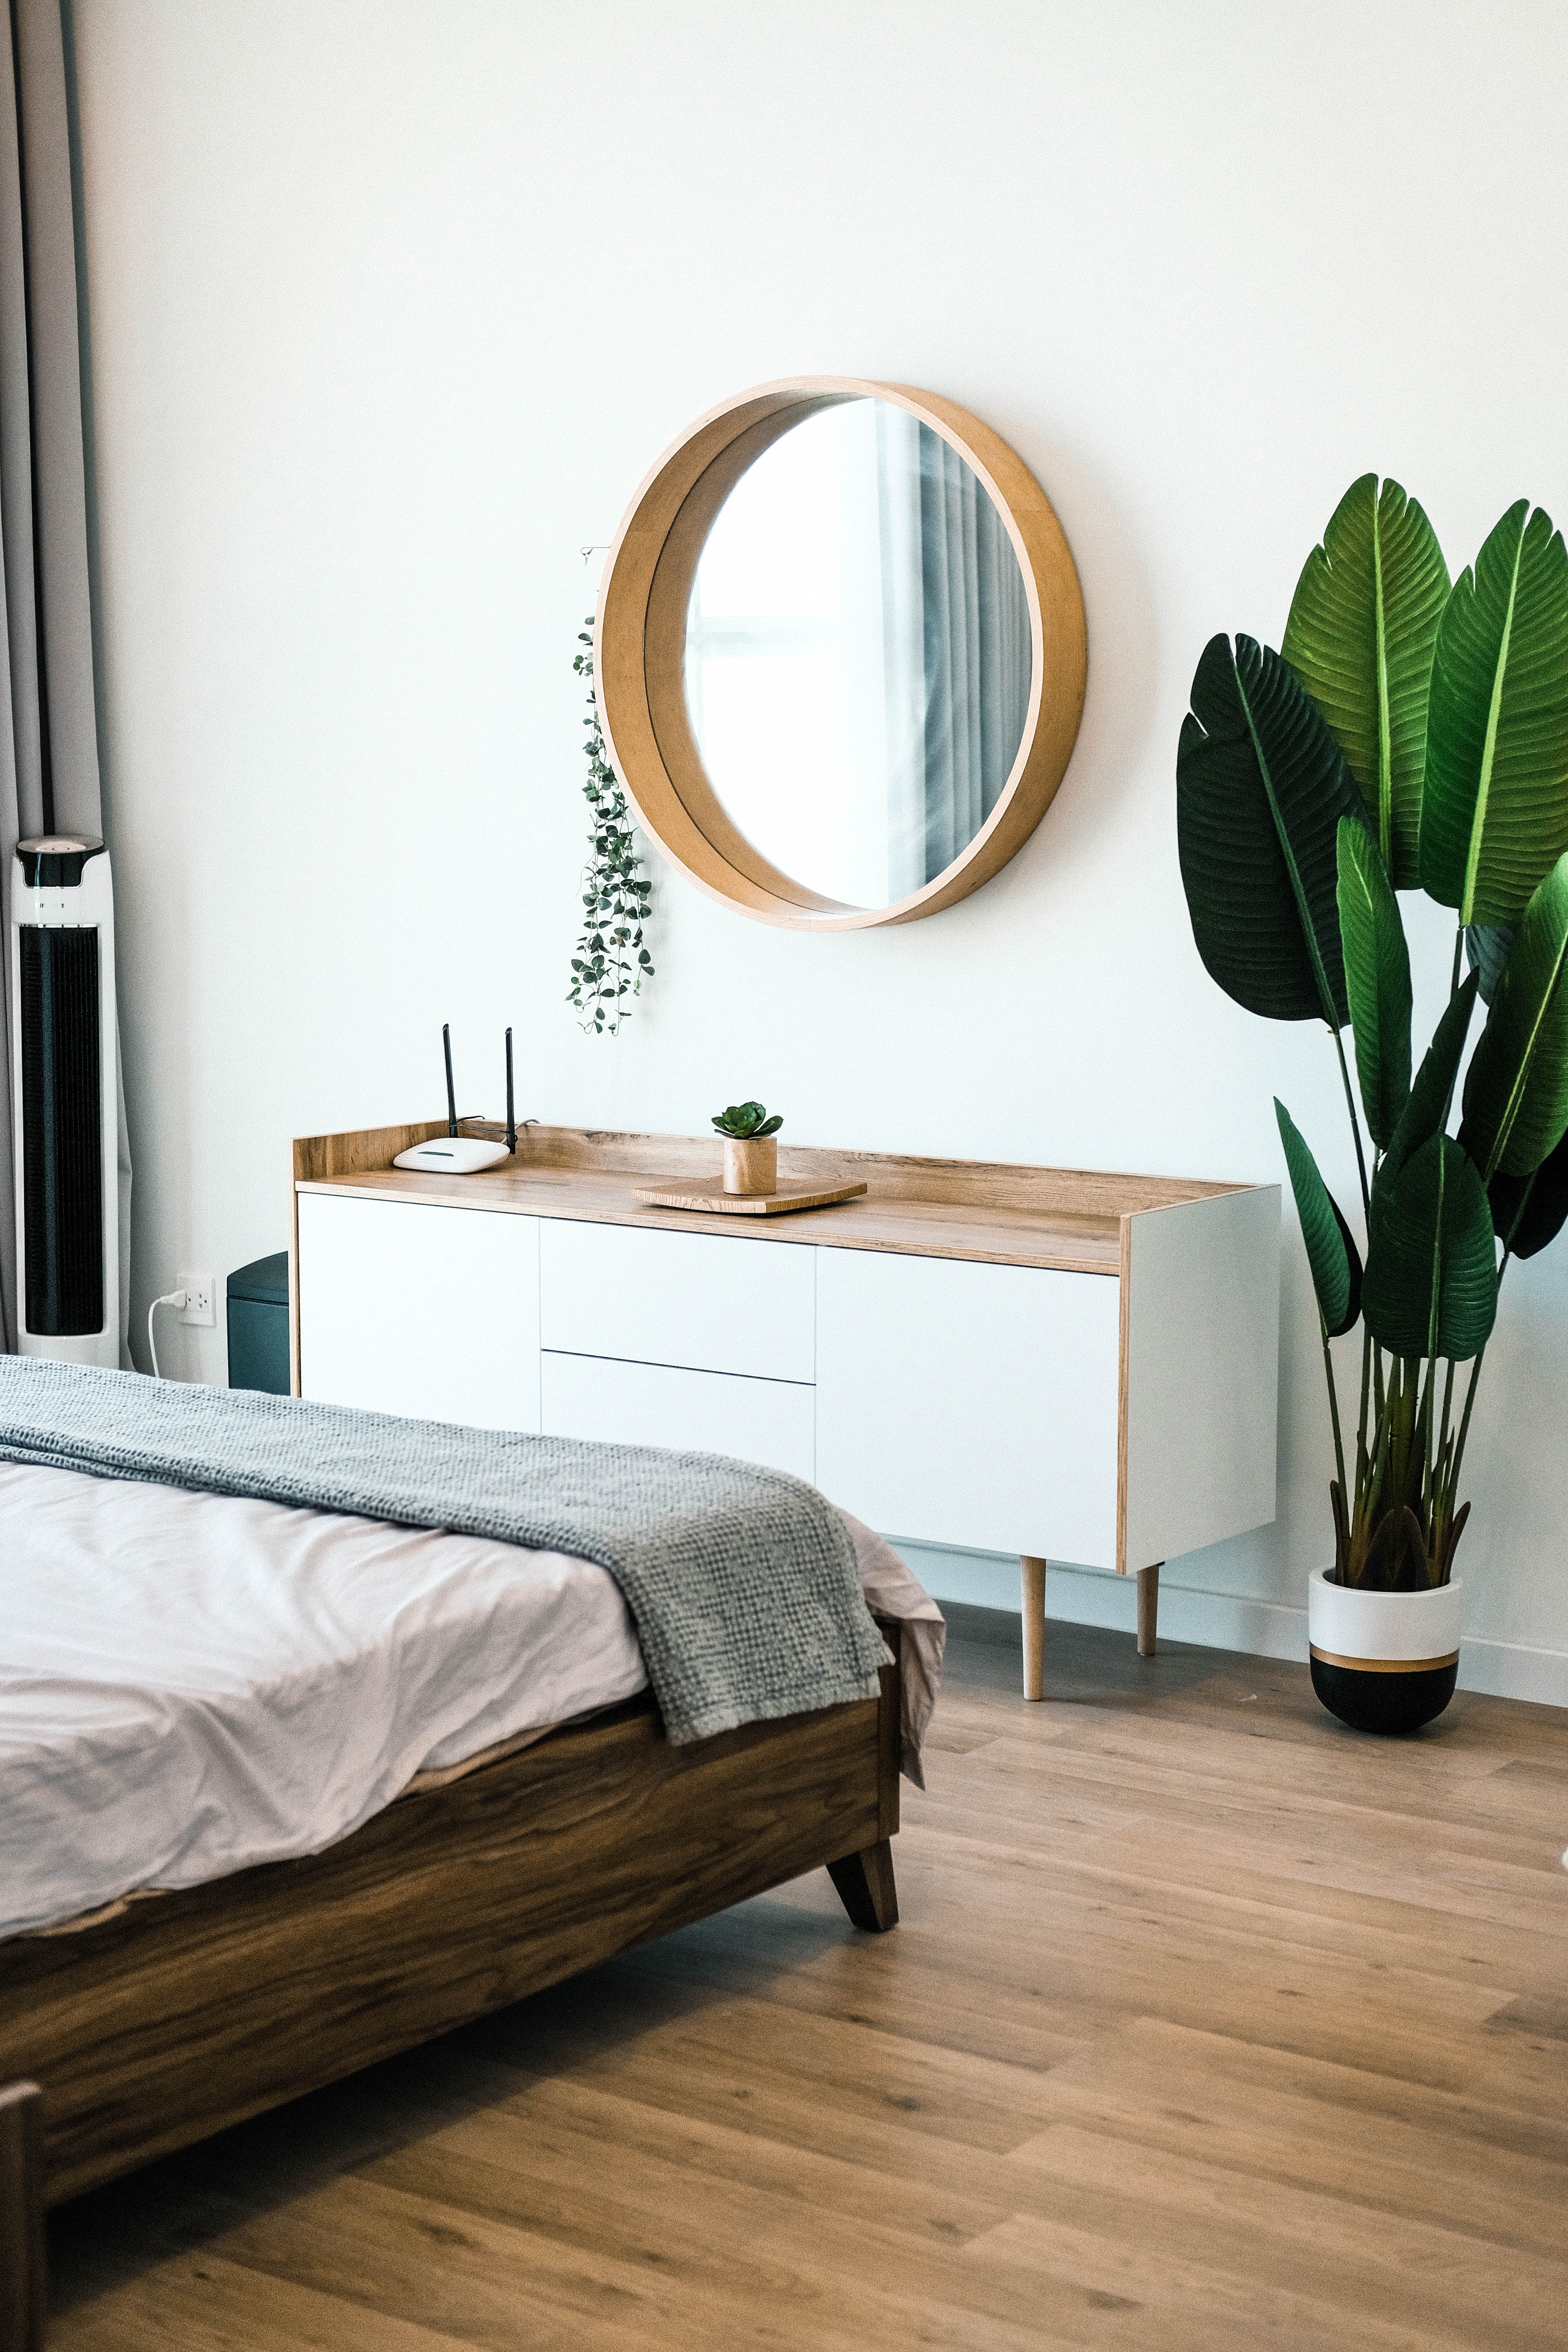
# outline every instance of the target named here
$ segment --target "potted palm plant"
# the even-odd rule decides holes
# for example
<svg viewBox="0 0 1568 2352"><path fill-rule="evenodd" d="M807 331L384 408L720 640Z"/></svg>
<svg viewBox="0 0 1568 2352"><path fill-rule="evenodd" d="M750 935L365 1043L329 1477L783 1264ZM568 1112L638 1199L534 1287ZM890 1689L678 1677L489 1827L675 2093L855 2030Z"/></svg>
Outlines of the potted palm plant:
<svg viewBox="0 0 1568 2352"><path fill-rule="evenodd" d="M1282 1103L1275 1108L1320 1316L1333 1452L1333 1561L1309 1582L1312 1683L1327 1707L1357 1728L1407 1731L1443 1711L1458 1676L1460 1589L1452 1569L1470 1507L1459 1497L1476 1390L1509 1262L1545 1248L1568 1215L1568 551L1543 510L1512 506L1456 583L1424 510L1396 483L1368 475L1352 485L1301 571L1279 653L1242 635L1214 637L1199 660L1177 758L1178 850L1194 939L1205 968L1230 997L1267 1019L1323 1021L1336 1054L1355 1151L1363 1246ZM1455 911L1447 1004L1413 1072L1411 964L1397 894L1415 890ZM1360 1329L1359 1371L1342 1402L1333 1345ZM1342 1034L1352 1031L1355 1087Z"/></svg>

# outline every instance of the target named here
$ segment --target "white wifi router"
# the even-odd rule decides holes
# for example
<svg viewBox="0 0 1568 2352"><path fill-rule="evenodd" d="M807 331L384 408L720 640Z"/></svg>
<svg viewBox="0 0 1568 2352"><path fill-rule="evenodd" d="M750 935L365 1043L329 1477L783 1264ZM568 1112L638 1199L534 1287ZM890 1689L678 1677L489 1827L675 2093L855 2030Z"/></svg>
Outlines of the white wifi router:
<svg viewBox="0 0 1568 2352"><path fill-rule="evenodd" d="M513 1087L512 1032L510 1025L506 1032L506 1141L499 1142L459 1135L456 1109L448 1024L443 1025L443 1045L448 1112L447 1135L434 1137L396 1155L393 1163L395 1168L443 1174L472 1174L491 1168L515 1153L516 1144Z"/></svg>
<svg viewBox="0 0 1568 2352"><path fill-rule="evenodd" d="M431 1139L395 1156L393 1165L397 1168L451 1174L471 1174L495 1165L510 1157L507 1144L458 1136Z"/></svg>

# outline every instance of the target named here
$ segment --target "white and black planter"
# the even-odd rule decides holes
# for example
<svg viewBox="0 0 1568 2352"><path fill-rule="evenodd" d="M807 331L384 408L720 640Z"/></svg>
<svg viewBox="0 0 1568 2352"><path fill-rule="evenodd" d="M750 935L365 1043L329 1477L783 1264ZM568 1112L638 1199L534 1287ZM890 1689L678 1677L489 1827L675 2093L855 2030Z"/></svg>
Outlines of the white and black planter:
<svg viewBox="0 0 1568 2352"><path fill-rule="evenodd" d="M1366 1591L1332 1582L1330 1569L1313 1572L1309 1586L1309 1633L1312 1685L1322 1704L1340 1719L1357 1729L1383 1734L1409 1732L1434 1719L1447 1705L1457 1683L1463 1590L1460 1581L1416 1591Z"/></svg>

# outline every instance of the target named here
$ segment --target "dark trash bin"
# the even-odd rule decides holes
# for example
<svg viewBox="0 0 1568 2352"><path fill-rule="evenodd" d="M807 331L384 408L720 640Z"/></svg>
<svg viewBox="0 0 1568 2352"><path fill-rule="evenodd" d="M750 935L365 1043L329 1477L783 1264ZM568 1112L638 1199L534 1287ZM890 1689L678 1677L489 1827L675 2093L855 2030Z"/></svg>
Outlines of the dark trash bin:
<svg viewBox="0 0 1568 2352"><path fill-rule="evenodd" d="M289 1303L289 1257L286 1250L258 1260L229 1275L227 1282L228 1383L230 1387L289 1395L291 1388Z"/></svg>

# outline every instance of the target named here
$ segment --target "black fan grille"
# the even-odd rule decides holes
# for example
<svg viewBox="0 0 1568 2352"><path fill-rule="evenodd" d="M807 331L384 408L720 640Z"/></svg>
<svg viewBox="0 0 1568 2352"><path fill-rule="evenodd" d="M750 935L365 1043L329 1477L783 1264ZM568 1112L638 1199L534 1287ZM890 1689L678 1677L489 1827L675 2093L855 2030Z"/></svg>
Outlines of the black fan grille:
<svg viewBox="0 0 1568 2352"><path fill-rule="evenodd" d="M20 929L20 992L26 1328L38 1337L86 1336L104 1328L104 1282L99 933L95 927Z"/></svg>

